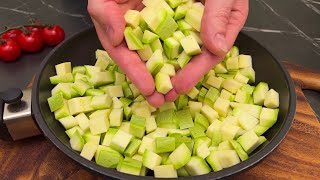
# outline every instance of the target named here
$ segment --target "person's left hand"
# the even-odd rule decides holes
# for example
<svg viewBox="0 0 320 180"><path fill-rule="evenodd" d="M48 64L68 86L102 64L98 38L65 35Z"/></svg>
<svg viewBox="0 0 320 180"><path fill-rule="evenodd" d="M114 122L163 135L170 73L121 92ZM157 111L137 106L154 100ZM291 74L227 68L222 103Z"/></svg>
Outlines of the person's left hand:
<svg viewBox="0 0 320 180"><path fill-rule="evenodd" d="M174 101L179 95L188 93L209 70L215 65L222 61L225 55L233 45L247 18L249 9L249 0L207 0L205 3L205 8L201 26L200 34L204 44L201 54L192 58L190 62L171 79L174 88L164 96L166 101Z"/></svg>

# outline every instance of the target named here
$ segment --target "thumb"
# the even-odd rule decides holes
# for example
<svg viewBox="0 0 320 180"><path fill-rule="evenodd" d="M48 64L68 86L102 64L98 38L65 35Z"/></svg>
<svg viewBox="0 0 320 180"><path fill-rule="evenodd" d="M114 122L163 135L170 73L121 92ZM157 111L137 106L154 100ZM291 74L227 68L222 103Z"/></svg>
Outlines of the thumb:
<svg viewBox="0 0 320 180"><path fill-rule="evenodd" d="M235 0L208 0L210 1L206 1L205 6L204 14L202 20L201 33L201 37L206 48L212 53L218 56L223 56L228 52L229 48L229 47L226 40L226 33L230 15L232 10L233 5Z"/></svg>
<svg viewBox="0 0 320 180"><path fill-rule="evenodd" d="M123 34L125 27L125 22L123 13L119 6L115 1L95 0L89 0L88 3L88 11L92 19L94 19L102 28L111 42L113 46L117 46L118 45L122 42L123 38Z"/></svg>

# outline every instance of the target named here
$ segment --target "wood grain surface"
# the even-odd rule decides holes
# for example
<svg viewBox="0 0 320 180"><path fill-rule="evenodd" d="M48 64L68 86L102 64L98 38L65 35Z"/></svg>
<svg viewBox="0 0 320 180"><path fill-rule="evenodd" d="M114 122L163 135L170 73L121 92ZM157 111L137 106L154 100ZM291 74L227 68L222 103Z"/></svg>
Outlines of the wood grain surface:
<svg viewBox="0 0 320 180"><path fill-rule="evenodd" d="M320 73L310 71L297 66L287 64L288 69L296 82L297 102L297 111L295 116L295 120L288 134L282 143L268 156L256 166L231 178L233 179L319 179L320 175L320 125L313 111L303 93L301 88L320 90ZM39 136L14 142L0 140L0 174L2 180L11 179L99 179L102 178L83 167L65 155L43 136Z"/></svg>

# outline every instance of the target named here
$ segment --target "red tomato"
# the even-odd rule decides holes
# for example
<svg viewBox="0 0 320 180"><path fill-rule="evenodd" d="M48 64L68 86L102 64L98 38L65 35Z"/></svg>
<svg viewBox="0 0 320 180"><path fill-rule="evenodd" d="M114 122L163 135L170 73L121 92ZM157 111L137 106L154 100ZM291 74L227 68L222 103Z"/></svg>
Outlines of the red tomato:
<svg viewBox="0 0 320 180"><path fill-rule="evenodd" d="M10 30L2 34L1 38L5 40L7 40L11 39L17 41L18 34L19 35L23 32L19 29L13 29L11 30Z"/></svg>
<svg viewBox="0 0 320 180"><path fill-rule="evenodd" d="M4 61L9 62L16 60L21 54L21 49L18 43L13 40L9 39L11 40L1 41L0 44L0 59Z"/></svg>
<svg viewBox="0 0 320 180"><path fill-rule="evenodd" d="M43 41L39 32L31 32L29 33L21 33L18 37L18 42L20 45L23 51L28 52L37 52L41 50L44 44L43 45Z"/></svg>
<svg viewBox="0 0 320 180"><path fill-rule="evenodd" d="M33 26L27 26L26 28L28 31L37 32L41 33L42 28L41 27Z"/></svg>
<svg viewBox="0 0 320 180"><path fill-rule="evenodd" d="M50 46L54 46L58 44L64 40L65 36L64 30L59 26L53 26L51 27L47 27L43 28L42 33L42 37L45 43Z"/></svg>

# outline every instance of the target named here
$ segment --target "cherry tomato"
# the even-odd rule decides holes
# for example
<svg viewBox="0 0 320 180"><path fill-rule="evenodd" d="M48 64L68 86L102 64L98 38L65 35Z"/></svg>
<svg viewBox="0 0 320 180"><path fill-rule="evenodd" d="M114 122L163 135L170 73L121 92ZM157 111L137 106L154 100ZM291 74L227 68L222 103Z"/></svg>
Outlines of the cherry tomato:
<svg viewBox="0 0 320 180"><path fill-rule="evenodd" d="M44 44L43 45L43 41L39 32L29 32L27 33L21 33L18 37L18 42L20 45L23 51L28 52L37 52L41 50Z"/></svg>
<svg viewBox="0 0 320 180"><path fill-rule="evenodd" d="M54 46L58 44L64 40L65 36L64 30L59 26L53 26L51 27L47 27L43 28L42 33L42 37L45 43L50 46Z"/></svg>
<svg viewBox="0 0 320 180"><path fill-rule="evenodd" d="M27 26L26 28L28 31L37 32L41 33L42 28L41 27L33 26Z"/></svg>
<svg viewBox="0 0 320 180"><path fill-rule="evenodd" d="M0 43L0 59L4 61L9 62L16 60L21 54L21 49L18 43L11 39L7 40L2 40Z"/></svg>
<svg viewBox="0 0 320 180"><path fill-rule="evenodd" d="M23 32L19 29L14 29L10 30L2 34L1 38L5 40L7 40L11 39L15 41L17 41L17 37Z"/></svg>

